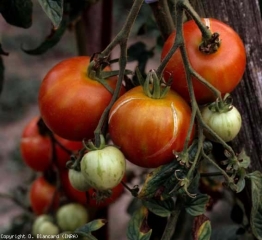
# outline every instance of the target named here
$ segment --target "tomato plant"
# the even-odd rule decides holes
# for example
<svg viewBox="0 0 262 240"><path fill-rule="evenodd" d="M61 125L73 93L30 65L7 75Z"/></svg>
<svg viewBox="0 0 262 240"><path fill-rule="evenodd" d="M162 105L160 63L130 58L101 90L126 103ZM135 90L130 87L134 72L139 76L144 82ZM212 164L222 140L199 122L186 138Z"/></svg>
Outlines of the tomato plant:
<svg viewBox="0 0 262 240"><path fill-rule="evenodd" d="M199 50L200 45L203 41L202 34L195 21L191 20L184 23L183 30L185 44L185 48L187 52L188 58L193 69L223 94L233 91L242 78L246 64L246 56L244 44L236 32L228 25L216 19L209 18L201 20L206 23L206 24L212 33L219 33L220 44L216 52L208 54ZM180 51L178 49L170 59L164 71L164 76L167 81L171 76L173 81L171 88L178 92L182 96L189 101L189 95L183 62ZM205 86L195 78L192 79L196 100L200 103L205 103L212 102L216 96ZM161 59L163 59L167 54L175 41L176 36L176 32L173 32L166 41L163 47Z"/></svg>
<svg viewBox="0 0 262 240"><path fill-rule="evenodd" d="M84 155L81 161L81 171L85 177L86 180L90 186L98 190L102 190L111 189L116 186L120 183L125 173L126 168L126 164L125 157L119 149L114 146L107 146L103 148L91 151L90 151Z"/></svg>
<svg viewBox="0 0 262 240"><path fill-rule="evenodd" d="M31 186L29 193L29 195L31 206L33 211L36 215L40 215L45 213L49 210L58 208L60 199L60 195L55 186L51 184L42 176L41 176L34 180L34 181Z"/></svg>
<svg viewBox="0 0 262 240"><path fill-rule="evenodd" d="M93 137L93 133L104 110L108 105L113 94L97 81L92 79L88 76L87 69L89 65L90 57L74 57L65 60L53 67L47 74L42 82L39 92L39 106L41 114L45 123L53 132L62 137L71 140L77 140L79 141L85 138L88 139ZM105 81L113 90L116 85L117 78L113 77ZM124 88L122 88L122 93L124 92Z"/></svg>
<svg viewBox="0 0 262 240"><path fill-rule="evenodd" d="M80 204L74 203L70 203L62 206L57 210L56 215L56 220L58 225L62 231L73 231L87 223L89 219L87 211L87 209Z"/></svg>
<svg viewBox="0 0 262 240"><path fill-rule="evenodd" d="M51 167L52 163L52 144L50 136L46 133L42 133L38 125L40 119L38 116L31 119L24 129L22 135L20 143L20 148L22 157L27 166L31 168L36 171L45 171ZM55 142L56 159L56 163L59 168L66 168L66 162L70 159L70 155L68 151L74 151L78 150L82 147L82 143L68 140L55 135L55 138L66 150L56 143Z"/></svg>
<svg viewBox="0 0 262 240"><path fill-rule="evenodd" d="M110 110L109 119L109 130L112 141L119 147L129 161L141 167L154 168L169 162L174 158L173 151L181 151L183 148L187 133L190 125L191 111L187 103L177 94L170 90L165 97L158 99L148 97L144 92L142 87L138 86L129 91L118 99Z"/></svg>

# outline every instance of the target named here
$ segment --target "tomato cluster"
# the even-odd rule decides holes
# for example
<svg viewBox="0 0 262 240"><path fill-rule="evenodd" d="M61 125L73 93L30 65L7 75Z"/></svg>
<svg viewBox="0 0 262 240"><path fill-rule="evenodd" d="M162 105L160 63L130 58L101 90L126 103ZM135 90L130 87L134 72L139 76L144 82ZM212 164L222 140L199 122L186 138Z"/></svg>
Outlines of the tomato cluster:
<svg viewBox="0 0 262 240"><path fill-rule="evenodd" d="M85 211L81 209L82 205L97 208L107 206L117 199L123 192L124 188L120 181L125 181L126 159L135 165L146 168L155 168L171 162L175 159L174 152L180 152L190 145L194 138L197 130L193 120L191 104L195 102L199 104L206 104L202 110L202 117L207 129L204 134L213 141L221 140L230 141L236 136L241 126L241 117L237 110L226 102L226 94L234 90L244 73L246 57L243 43L239 37L229 26L215 19L202 19L208 26L212 33L219 32L215 36L217 45L215 51L207 52L212 44L203 47L203 37L194 20L186 22L183 26L184 44L188 57L189 63L196 73L192 78L194 92L189 95L188 82L188 77L185 72L185 63L179 49L174 53L164 69L163 76L158 76L155 71L151 71L141 85L126 91L123 85L119 85L118 78L106 73L111 73L109 67L97 62L93 66L90 57L73 57L60 62L49 71L42 82L39 93L39 106L41 117L34 118L25 128L21 140L21 154L26 164L35 171L46 173L50 170L57 174L54 182L50 182L44 173L34 181L30 190L30 198L32 209L36 215L42 215L52 211L57 211L59 229L72 231L78 226L66 226L72 216ZM58 231L48 217L42 216L35 224L35 231L44 231L48 228ZM162 52L162 60L166 57L176 39L176 32L173 32L165 43ZM108 134L114 145L106 145L102 134L99 142L94 132L99 125L104 135ZM111 196L105 200L99 203L95 200L95 196L112 190ZM81 205L65 206L57 210L60 206L62 197L66 196L67 200ZM225 98L214 101L216 97L208 85L215 87ZM84 215L79 221L83 223L87 221L88 216ZM196 76L201 76L208 84L203 84ZM38 224L42 221L46 224L40 230ZM66 164L70 159L71 154L75 155L67 165L70 169L66 169ZM111 104L112 96L116 97L115 101ZM171 89L169 87L170 77L172 78ZM80 141L88 142L88 147ZM69 217L67 211L73 212ZM113 95L117 89L117 97ZM104 111L109 106L108 113Z"/></svg>

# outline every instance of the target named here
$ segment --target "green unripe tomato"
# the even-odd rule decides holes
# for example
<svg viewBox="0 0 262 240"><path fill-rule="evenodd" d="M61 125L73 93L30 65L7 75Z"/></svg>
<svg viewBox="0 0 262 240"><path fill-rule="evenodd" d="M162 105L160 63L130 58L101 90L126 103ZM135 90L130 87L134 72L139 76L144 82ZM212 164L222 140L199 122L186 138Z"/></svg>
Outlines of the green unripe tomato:
<svg viewBox="0 0 262 240"><path fill-rule="evenodd" d="M86 180L86 179L82 172L81 171L77 171L73 169L69 169L69 174L68 172L69 180L70 184L71 182L72 187L79 191L85 192L86 191L91 188L91 187Z"/></svg>
<svg viewBox="0 0 262 240"><path fill-rule="evenodd" d="M53 222L53 220L51 216L46 214L44 214L39 216L34 220L32 228L32 234L35 236L40 233L39 230L40 226L45 222Z"/></svg>
<svg viewBox="0 0 262 240"><path fill-rule="evenodd" d="M59 230L58 226L51 222L47 221L43 222L39 227L39 231L38 234L45 235L57 235L59 234Z"/></svg>
<svg viewBox="0 0 262 240"><path fill-rule="evenodd" d="M241 128L242 122L241 116L239 112L234 106L228 111L222 112L216 111L214 112L210 110L208 106L206 106L201 111L204 122L223 140L226 142L233 140L236 137L239 132ZM205 136L209 139L215 141L216 141L209 133L205 132L204 131Z"/></svg>
<svg viewBox="0 0 262 240"><path fill-rule="evenodd" d="M81 170L90 186L98 190L106 190L111 189L118 185L121 181L125 173L126 167L126 162L125 157L121 151L117 148L113 146L107 146L102 149L90 151L84 155L81 161Z"/></svg>
<svg viewBox="0 0 262 240"><path fill-rule="evenodd" d="M63 205L63 206L59 208L56 214L56 218L58 226L60 227L62 231L73 231L82 226L88 222L88 214L86 208L85 209L82 205L75 203L71 203L69 204Z"/></svg>

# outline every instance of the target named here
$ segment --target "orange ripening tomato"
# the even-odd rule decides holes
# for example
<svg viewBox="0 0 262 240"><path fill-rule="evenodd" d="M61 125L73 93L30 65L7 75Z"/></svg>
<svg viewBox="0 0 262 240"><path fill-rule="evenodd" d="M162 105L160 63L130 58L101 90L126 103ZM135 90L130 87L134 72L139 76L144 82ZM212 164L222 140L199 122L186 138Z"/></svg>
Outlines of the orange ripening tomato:
<svg viewBox="0 0 262 240"><path fill-rule="evenodd" d="M30 122L26 126L23 131L22 136L20 143L20 149L22 157L26 165L36 171L45 171L51 167L52 163L52 143L50 137L46 134L41 134L38 124L41 118L37 116L31 119ZM70 158L70 153L64 149L56 143L55 145L56 155L56 163L59 168L66 168L66 163ZM59 143L68 150L73 152L82 149L82 142L71 141L60 137L56 135L53 135Z"/></svg>
<svg viewBox="0 0 262 240"><path fill-rule="evenodd" d="M141 167L152 168L168 163L174 159L173 151L181 151L183 148L186 136L189 129L191 117L191 110L188 104L177 94L174 91L170 90L164 98L154 99L147 96L143 91L143 87L139 86L132 89L118 99L110 110L109 117L109 132L112 140L120 149L128 160L134 164ZM194 129L191 136L193 137L194 133Z"/></svg>
<svg viewBox="0 0 262 240"><path fill-rule="evenodd" d="M207 19L202 19L210 29L212 33L218 32L221 43L216 53L206 54L200 51L199 47L202 42L202 35L196 23L192 20L184 23L183 30L185 46L190 63L193 69L207 81L220 91L222 94L229 93L235 89L244 74L246 62L246 56L244 44L237 33L228 25L216 19L209 18ZM164 71L164 79L169 80L171 76L173 81L171 88L180 94L184 98L189 102L189 96L183 62L179 48L173 55L169 61ZM196 99L198 103L202 104L214 101L215 97L213 93L205 86L193 77L193 85ZM163 47L161 59L163 59L167 55L175 40L176 32L173 32L166 41Z"/></svg>
<svg viewBox="0 0 262 240"><path fill-rule="evenodd" d="M88 139L93 138L95 129L104 110L108 105L111 99L112 95L102 84L95 80L89 79L87 71L91 57L84 56L67 59L59 63L48 72L41 84L39 94L39 106L42 117L47 126L56 134L64 138L71 140L80 141L85 138ZM116 86L117 80L116 76L109 79L105 80L110 87L114 90ZM125 92L124 87L122 87L120 94ZM109 66L104 70L109 71Z"/></svg>
<svg viewBox="0 0 262 240"><path fill-rule="evenodd" d="M55 185L50 184L43 176L40 176L33 182L30 189L29 194L30 201L33 212L37 215L45 214L49 210L54 210L58 208L59 206L60 196L59 192L57 192Z"/></svg>

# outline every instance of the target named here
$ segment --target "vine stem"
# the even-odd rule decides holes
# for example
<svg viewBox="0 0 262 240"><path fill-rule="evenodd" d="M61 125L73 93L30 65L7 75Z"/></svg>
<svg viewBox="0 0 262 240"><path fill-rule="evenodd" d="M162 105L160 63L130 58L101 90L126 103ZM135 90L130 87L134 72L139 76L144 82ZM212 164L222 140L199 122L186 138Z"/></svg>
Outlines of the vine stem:
<svg viewBox="0 0 262 240"><path fill-rule="evenodd" d="M163 36L164 41L167 39L174 29L174 25L171 14L169 9L168 2L167 0L159 0L159 1L151 3L149 5L151 8L157 23L158 27L158 28L161 32L162 38Z"/></svg>
<svg viewBox="0 0 262 240"><path fill-rule="evenodd" d="M177 198L177 199L174 210L172 211L167 223L166 227L162 236L161 240L170 240L174 233L176 228L178 218L181 212L182 206L182 205L179 198Z"/></svg>
<svg viewBox="0 0 262 240"><path fill-rule="evenodd" d="M120 46L119 72L118 79L113 95L109 104L104 111L94 132L95 140L95 145L98 147L100 144L100 135L103 127L108 116L110 110L114 103L117 99L119 95L124 77L127 60L127 43L133 25L137 17L141 7L144 1L142 0L135 0L129 13L125 23L123 27L120 31L112 41L101 53L104 56L108 56L115 47L119 44Z"/></svg>
<svg viewBox="0 0 262 240"><path fill-rule="evenodd" d="M203 152L205 151L202 151L202 156L212 164L219 170L226 180L226 181L230 183L231 181L232 183L232 180L228 174L214 161L208 156Z"/></svg>

